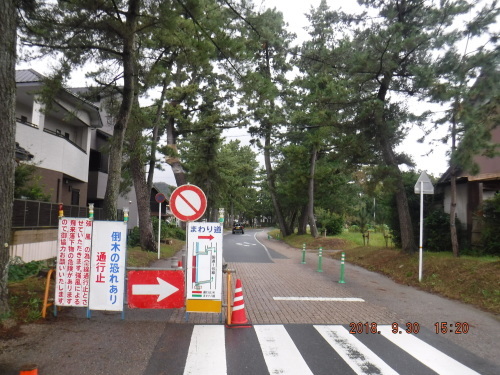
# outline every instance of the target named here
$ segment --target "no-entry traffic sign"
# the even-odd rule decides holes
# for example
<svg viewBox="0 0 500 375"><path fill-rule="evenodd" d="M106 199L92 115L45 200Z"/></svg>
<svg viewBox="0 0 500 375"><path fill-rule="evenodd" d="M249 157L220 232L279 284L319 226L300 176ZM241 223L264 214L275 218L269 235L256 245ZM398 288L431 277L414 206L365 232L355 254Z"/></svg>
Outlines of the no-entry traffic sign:
<svg viewBox="0 0 500 375"><path fill-rule="evenodd" d="M174 190L170 198L170 207L174 216L180 220L185 221L194 221L202 217L205 212L207 205L207 200L203 191L198 187L194 185L183 185Z"/></svg>
<svg viewBox="0 0 500 375"><path fill-rule="evenodd" d="M183 270L143 270L139 271L128 271L128 304L130 308L156 308L160 309L175 308L180 308L184 307L184 288L185 277Z"/></svg>

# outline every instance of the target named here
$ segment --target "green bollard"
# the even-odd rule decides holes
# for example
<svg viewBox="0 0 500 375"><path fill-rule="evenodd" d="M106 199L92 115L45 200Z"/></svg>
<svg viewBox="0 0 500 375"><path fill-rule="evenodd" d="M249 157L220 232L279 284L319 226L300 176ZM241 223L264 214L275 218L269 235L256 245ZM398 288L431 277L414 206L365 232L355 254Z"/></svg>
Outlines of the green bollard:
<svg viewBox="0 0 500 375"><path fill-rule="evenodd" d="M305 258L306 252L306 245L307 244L303 243L302 256L302 262L300 263L305 264L306 264Z"/></svg>
<svg viewBox="0 0 500 375"><path fill-rule="evenodd" d="M341 263L340 278L339 283L345 283L344 277L345 269L345 254L346 253L342 252L341 257Z"/></svg>
<svg viewBox="0 0 500 375"><path fill-rule="evenodd" d="M270 235L268 233L268 240L270 240Z"/></svg>
<svg viewBox="0 0 500 375"><path fill-rule="evenodd" d="M322 247L319 248L318 263L318 268L317 272L323 272L322 267Z"/></svg>

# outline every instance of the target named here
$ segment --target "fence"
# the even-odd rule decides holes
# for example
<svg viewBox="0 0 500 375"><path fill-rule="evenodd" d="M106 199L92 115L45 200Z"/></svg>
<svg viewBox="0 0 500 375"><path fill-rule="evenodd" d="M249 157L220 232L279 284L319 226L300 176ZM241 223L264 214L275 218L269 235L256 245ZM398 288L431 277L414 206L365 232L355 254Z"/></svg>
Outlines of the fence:
<svg viewBox="0 0 500 375"><path fill-rule="evenodd" d="M52 203L36 201L15 199L13 207L12 229L27 228L52 227L58 228L58 211L59 205L56 203ZM64 217L88 217L88 207L74 206L64 206ZM94 220L104 220L103 208L94 208ZM117 220L123 220L123 210L117 210Z"/></svg>

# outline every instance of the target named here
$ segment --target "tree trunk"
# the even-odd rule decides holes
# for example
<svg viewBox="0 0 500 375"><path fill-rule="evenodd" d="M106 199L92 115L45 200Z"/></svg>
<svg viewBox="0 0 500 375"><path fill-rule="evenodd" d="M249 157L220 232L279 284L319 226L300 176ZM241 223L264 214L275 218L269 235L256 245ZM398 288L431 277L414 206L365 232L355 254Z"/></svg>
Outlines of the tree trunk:
<svg viewBox="0 0 500 375"><path fill-rule="evenodd" d="M270 149L271 151L271 135L270 124L266 125L267 129L265 136L264 157L267 179L269 190L273 204L275 216L283 236L287 236L291 234L287 227L283 216L281 207L278 200L276 190L275 178L272 167L271 160Z"/></svg>
<svg viewBox="0 0 500 375"><path fill-rule="evenodd" d="M311 234L314 238L318 238L318 232L314 215L314 195L315 169L317 157L317 151L316 144L312 146L311 158L310 171L308 191L308 203L307 208Z"/></svg>
<svg viewBox="0 0 500 375"><path fill-rule="evenodd" d="M147 185L148 191L151 191L153 184L154 173L156 165L156 152L159 138L160 134L160 123L162 115L163 105L167 91L168 83L167 79L164 79L160 98L158 102L158 105L154 121L154 123L149 161L149 165Z"/></svg>
<svg viewBox="0 0 500 375"><path fill-rule="evenodd" d="M417 251L417 246L415 242L414 233L410 214L408 201L401 172L398 165L390 139L391 135L387 128L384 111L385 111L385 100L389 87L391 81L392 73L387 72L382 79L377 96L379 107L375 109L373 120L377 130L378 141L381 148L383 158L386 165L388 166L396 181L396 190L395 192L400 228L402 251L408 253L413 253Z"/></svg>
<svg viewBox="0 0 500 375"><path fill-rule="evenodd" d="M15 116L16 94L15 68L16 58L16 23L17 19L15 1L11 0L0 1L0 110L0 162L2 166L2 175L0 179L0 296L0 315L8 314L10 310L8 298L8 281L9 247L11 236L12 216L14 192L15 152L15 137L16 123Z"/></svg>
<svg viewBox="0 0 500 375"><path fill-rule="evenodd" d="M122 100L115 125L114 126L113 135L110 141L110 159L107 185L105 194L103 212L106 220L117 220L117 200L119 192L121 177L123 145L126 130L134 101L135 93L136 67L136 32L141 1L139 0L129 0L128 12L126 14L126 21L129 32L123 39L123 50L122 54L123 70L123 79L124 83Z"/></svg>
<svg viewBox="0 0 500 375"><path fill-rule="evenodd" d="M455 106L452 121L452 153L450 165L450 176L451 190L450 213L450 232L451 238L452 250L454 257L459 257L459 249L457 233L456 226L456 212L457 198L456 177L457 171L455 163L453 159L454 154L456 149L456 116L458 105L458 100L455 100Z"/></svg>
<svg viewBox="0 0 500 375"><path fill-rule="evenodd" d="M307 234L308 211L308 206L307 204L302 207L300 217L299 216L298 233L299 235L303 235Z"/></svg>
<svg viewBox="0 0 500 375"><path fill-rule="evenodd" d="M151 215L150 204L150 191L148 191L144 169L142 163L139 162L135 156L131 156L130 161L132 178L133 178L136 195L136 199L138 208L140 239L140 245L142 249L150 251L157 251L157 239L154 238L154 234Z"/></svg>
<svg viewBox="0 0 500 375"><path fill-rule="evenodd" d="M272 168L271 157L271 145L272 123L266 119L261 125L263 126L265 135L264 157L267 179L269 190L273 204L275 216L283 236L287 236L291 234L285 222L281 206L278 200L276 189L275 176ZM271 74L269 50L267 43L265 43L265 47L266 68L265 73L268 79L271 80ZM271 99L269 104L272 111L275 111L275 102Z"/></svg>
<svg viewBox="0 0 500 375"><path fill-rule="evenodd" d="M127 132L129 161L131 173L135 189L138 212L139 219L140 245L142 249L150 251L157 251L157 241L154 237L151 214L150 201L151 191L148 187L144 168L143 155L144 151L142 145L141 125L132 121ZM139 110L139 104L136 100L136 110Z"/></svg>

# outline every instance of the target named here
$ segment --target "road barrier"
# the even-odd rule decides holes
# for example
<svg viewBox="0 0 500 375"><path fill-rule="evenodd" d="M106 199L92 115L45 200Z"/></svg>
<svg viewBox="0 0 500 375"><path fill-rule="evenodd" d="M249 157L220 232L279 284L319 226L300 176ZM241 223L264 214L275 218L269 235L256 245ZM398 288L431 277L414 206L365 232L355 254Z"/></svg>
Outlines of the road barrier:
<svg viewBox="0 0 500 375"><path fill-rule="evenodd" d="M345 252L342 252L341 257L341 261L340 278L339 283L343 284L344 283L345 283L344 277L345 275Z"/></svg>
<svg viewBox="0 0 500 375"><path fill-rule="evenodd" d="M318 267L317 272L323 272L322 267L322 247L319 248L318 261Z"/></svg>
<svg viewBox="0 0 500 375"><path fill-rule="evenodd" d="M306 264L305 258L306 252L306 245L307 244L303 243L302 254L302 262L300 263L305 264Z"/></svg>

